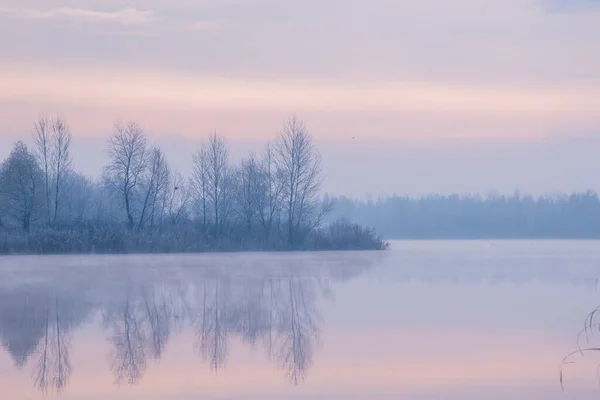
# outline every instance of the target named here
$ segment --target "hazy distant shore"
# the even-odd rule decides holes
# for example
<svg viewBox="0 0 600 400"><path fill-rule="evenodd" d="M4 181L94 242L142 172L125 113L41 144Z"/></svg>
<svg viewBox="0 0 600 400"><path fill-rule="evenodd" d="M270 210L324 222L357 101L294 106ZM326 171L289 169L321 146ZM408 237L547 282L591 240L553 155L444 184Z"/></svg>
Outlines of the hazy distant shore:
<svg viewBox="0 0 600 400"><path fill-rule="evenodd" d="M345 218L355 223L371 226L385 238L390 240L399 239L600 239L600 199L594 191L578 193L560 193L537 197L516 193L512 195L491 194L486 196L474 195L442 195L432 194L416 198L412 197L392 196L370 201L360 201L342 197L332 199L335 206L328 218Z"/></svg>

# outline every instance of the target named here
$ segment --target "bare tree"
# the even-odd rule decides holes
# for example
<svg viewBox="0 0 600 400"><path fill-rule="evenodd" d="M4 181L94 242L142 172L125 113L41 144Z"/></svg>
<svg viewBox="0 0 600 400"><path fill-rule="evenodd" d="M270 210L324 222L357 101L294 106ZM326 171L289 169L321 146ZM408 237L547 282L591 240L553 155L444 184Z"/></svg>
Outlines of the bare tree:
<svg viewBox="0 0 600 400"><path fill-rule="evenodd" d="M138 231L142 229L147 219L153 219L159 196L166 188L168 182L169 172L169 168L163 152L156 147L151 150L148 162L148 168L145 169L146 175L142 178L143 182L142 186L144 191L144 195L138 225Z"/></svg>
<svg viewBox="0 0 600 400"><path fill-rule="evenodd" d="M152 203L150 221L150 226L153 227L157 219L162 222L166 211L165 205L166 203L165 199L166 199L172 189L173 173L163 154L161 162L161 157L155 157L156 162L152 164L158 166L158 177L156 187L152 197Z"/></svg>
<svg viewBox="0 0 600 400"><path fill-rule="evenodd" d="M62 193L65 179L71 168L71 163L70 148L72 137L70 130L65 120L59 116L52 120L43 114L34 123L33 134L35 154L43 171L44 179L44 190L46 205L46 216L49 223L57 221Z"/></svg>
<svg viewBox="0 0 600 400"><path fill-rule="evenodd" d="M72 137L69 127L63 118L58 117L53 122L51 127L52 131L52 170L54 187L53 189L54 201L53 220L55 224L58 217L59 209L64 183L68 174L71 169L71 161L70 148Z"/></svg>
<svg viewBox="0 0 600 400"><path fill-rule="evenodd" d="M274 157L274 152L272 146L268 144L263 157L261 170L262 174L262 180L264 187L263 195L259 197L259 212L260 218L265 234L265 238L268 243L275 223L279 217L281 209L282 191L283 186L278 178Z"/></svg>
<svg viewBox="0 0 600 400"><path fill-rule="evenodd" d="M234 175L235 186L234 197L241 221L250 232L253 228L253 224L259 216L260 212L259 208L261 199L266 188L263 179L260 162L256 158L254 154L250 154L248 158L242 160L240 164L236 169Z"/></svg>
<svg viewBox="0 0 600 400"><path fill-rule="evenodd" d="M51 180L51 163L52 156L51 133L52 124L46 115L41 115L38 119L34 121L33 137L35 153L38 160L43 171L44 177L44 190L47 222L50 223L52 217L51 214L51 194L50 190Z"/></svg>
<svg viewBox="0 0 600 400"><path fill-rule="evenodd" d="M295 117L291 117L285 123L274 145L274 155L279 179L281 179L283 200L282 205L286 220L286 226L289 245L294 245L299 238L301 232L308 231L318 225L325 210L321 208L319 190L322 182L321 171L321 157L315 149L312 139L308 133L304 122Z"/></svg>
<svg viewBox="0 0 600 400"><path fill-rule="evenodd" d="M212 222L214 225L214 236L217 237L221 231L224 219L224 210L226 209L228 198L228 185L230 176L229 159L229 155L224 138L218 136L216 132L211 134L198 153L194 157L195 166L194 179L197 191L200 196L204 215L204 222L206 222L207 205L212 213Z"/></svg>
<svg viewBox="0 0 600 400"><path fill-rule="evenodd" d="M0 168L0 192L3 198L3 208L17 220L23 229L28 232L32 222L36 217L43 203L42 197L43 173L38 164L34 155L30 153L26 145L22 141L18 141L8 158L4 162Z"/></svg>
<svg viewBox="0 0 600 400"><path fill-rule="evenodd" d="M114 127L114 133L110 140L108 151L110 159L110 164L104 168L104 180L108 187L114 190L121 197L123 206L125 210L129 228L134 229L134 198L139 187L141 177L147 166L147 141L140 126L133 122L131 122L126 125L116 123Z"/></svg>
<svg viewBox="0 0 600 400"><path fill-rule="evenodd" d="M109 224L119 221L122 215L123 207L122 195L107 184L106 180L106 176L103 176L98 184L95 183L91 188L90 197L90 208L88 220L96 225Z"/></svg>
<svg viewBox="0 0 600 400"><path fill-rule="evenodd" d="M216 132L209 137L207 148L208 160L208 171L209 189L208 193L209 197L212 202L212 209L214 213L215 235L217 237L221 229L223 215L220 210L224 207L225 198L227 194L226 187L229 172L228 159L228 152L225 141L222 137L217 136Z"/></svg>
<svg viewBox="0 0 600 400"><path fill-rule="evenodd" d="M205 146L204 144L193 156L194 167L192 179L192 185L194 192L197 205L201 208L202 224L204 230L206 230L208 213L207 212L208 175L208 159Z"/></svg>
<svg viewBox="0 0 600 400"><path fill-rule="evenodd" d="M87 217L91 217L91 212L94 206L95 197L98 197L97 193L98 189L93 181L89 178L77 172L71 171L64 177L63 203L63 207L69 210L69 216L70 222L81 222Z"/></svg>
<svg viewBox="0 0 600 400"><path fill-rule="evenodd" d="M164 202L163 208L170 224L177 224L185 217L191 197L189 186L181 174L176 172L170 175L167 188L165 191Z"/></svg>

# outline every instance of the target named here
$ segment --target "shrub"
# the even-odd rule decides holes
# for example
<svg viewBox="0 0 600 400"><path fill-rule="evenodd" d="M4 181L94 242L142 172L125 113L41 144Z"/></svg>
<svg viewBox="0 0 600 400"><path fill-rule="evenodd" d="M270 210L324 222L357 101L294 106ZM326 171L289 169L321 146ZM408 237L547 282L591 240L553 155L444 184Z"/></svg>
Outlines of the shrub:
<svg viewBox="0 0 600 400"><path fill-rule="evenodd" d="M310 241L311 241L315 249L324 250L385 250L389 248L389 243L385 241L371 228L363 227L357 224L344 220L339 220L322 229L315 230Z"/></svg>

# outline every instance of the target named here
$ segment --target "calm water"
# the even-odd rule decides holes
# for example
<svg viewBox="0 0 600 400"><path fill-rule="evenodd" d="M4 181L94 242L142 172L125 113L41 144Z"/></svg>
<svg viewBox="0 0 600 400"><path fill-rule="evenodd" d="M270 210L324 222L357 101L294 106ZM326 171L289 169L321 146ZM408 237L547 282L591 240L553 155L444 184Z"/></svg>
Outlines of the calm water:
<svg viewBox="0 0 600 400"><path fill-rule="evenodd" d="M11 399L310 399L597 399L600 395L597 375L600 355L589 351L572 355L563 366L564 393L559 378L562 358L580 347L600 347L599 329L581 334L588 314L600 304L600 242L505 242L395 242L391 251L383 253L317 253L153 256L0 257L0 399Z"/></svg>

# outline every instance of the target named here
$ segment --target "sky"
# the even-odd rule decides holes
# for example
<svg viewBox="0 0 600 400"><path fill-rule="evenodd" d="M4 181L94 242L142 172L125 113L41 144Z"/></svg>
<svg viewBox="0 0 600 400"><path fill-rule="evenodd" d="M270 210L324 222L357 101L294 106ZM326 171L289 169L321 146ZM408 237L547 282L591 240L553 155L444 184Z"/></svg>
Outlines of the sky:
<svg viewBox="0 0 600 400"><path fill-rule="evenodd" d="M120 0L0 0L0 159L6 156L16 139L30 140L32 122L40 113L63 114L74 132L74 165L87 174L98 176L106 159L105 145L114 121L138 121L152 140L163 146L174 167L189 173L192 150L214 129L227 139L236 158L249 149L257 150L276 134L283 121L292 114L304 119L323 155L326 192L355 196L392 194L511 192L515 190L537 194L559 191L600 189L600 52L600 0Z"/></svg>

